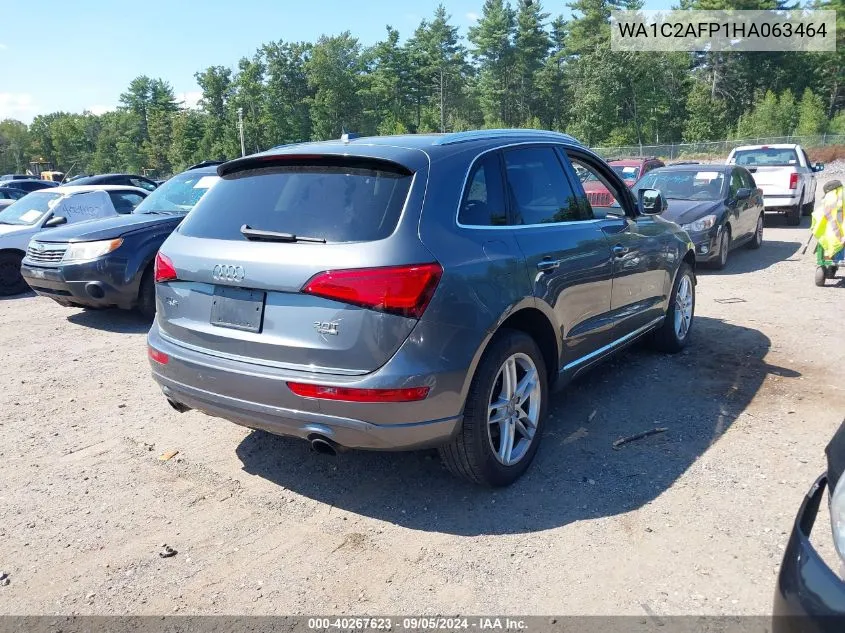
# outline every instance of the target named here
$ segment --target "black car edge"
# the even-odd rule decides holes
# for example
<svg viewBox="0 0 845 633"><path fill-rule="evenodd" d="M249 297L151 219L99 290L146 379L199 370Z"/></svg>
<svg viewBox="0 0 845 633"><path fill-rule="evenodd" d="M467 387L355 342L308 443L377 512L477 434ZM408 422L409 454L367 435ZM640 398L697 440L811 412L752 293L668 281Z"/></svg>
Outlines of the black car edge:
<svg viewBox="0 0 845 633"><path fill-rule="evenodd" d="M155 312L155 297L153 277L153 265L156 253L161 245L207 189L198 186L203 178L217 179L216 167L211 166L191 169L176 176L157 189L131 214L90 221L36 235L30 243L21 266L21 274L36 294L52 299L61 305L69 307L137 309L151 319ZM94 244L102 245L102 252L93 257L68 258L68 250ZM183 186L185 191L173 191L166 188L168 184ZM172 207L164 211L158 196L164 199ZM186 192L197 199L180 199Z"/></svg>
<svg viewBox="0 0 845 633"><path fill-rule="evenodd" d="M830 491L827 497L829 501L845 468L845 419L826 448L828 470L815 481L804 498L796 517L779 572L773 607L773 633L828 633L845 631L845 582L825 562L810 542L810 536L826 489Z"/></svg>

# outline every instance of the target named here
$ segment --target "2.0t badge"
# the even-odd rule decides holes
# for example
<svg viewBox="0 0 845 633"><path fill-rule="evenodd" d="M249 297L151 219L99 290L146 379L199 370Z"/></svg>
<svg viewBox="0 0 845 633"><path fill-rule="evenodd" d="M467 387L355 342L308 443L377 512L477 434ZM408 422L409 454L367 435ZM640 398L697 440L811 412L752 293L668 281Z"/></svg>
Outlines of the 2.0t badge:
<svg viewBox="0 0 845 633"><path fill-rule="evenodd" d="M212 273L213 280L220 281L238 282L244 280L245 273L242 266L228 265L221 265L219 264L214 266Z"/></svg>

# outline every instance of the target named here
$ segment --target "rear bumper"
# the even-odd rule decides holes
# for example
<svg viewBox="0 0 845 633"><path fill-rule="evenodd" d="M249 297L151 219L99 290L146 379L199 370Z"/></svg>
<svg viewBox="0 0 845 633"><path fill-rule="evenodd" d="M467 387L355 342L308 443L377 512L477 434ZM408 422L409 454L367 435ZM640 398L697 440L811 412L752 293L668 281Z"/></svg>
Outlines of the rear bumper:
<svg viewBox="0 0 845 633"><path fill-rule="evenodd" d="M25 258L21 268L22 276L36 294L53 299L62 305L92 307L98 308L115 306L126 309L133 308L137 300L137 287L123 286L113 283L114 276L110 266L107 275L105 262L97 260L75 264L67 264L54 267L43 267L32 265Z"/></svg>
<svg viewBox="0 0 845 633"><path fill-rule="evenodd" d="M796 190L793 194L776 194L764 195L764 206L766 211L780 211L797 205L801 203L800 192Z"/></svg>
<svg viewBox="0 0 845 633"><path fill-rule="evenodd" d="M809 538L827 483L826 475L822 475L814 484L804 499L795 521L784 556L779 574L774 600L772 633L820 633L835 632L840 633L845 630L845 584L823 561L810 542Z"/></svg>
<svg viewBox="0 0 845 633"><path fill-rule="evenodd" d="M173 401L240 425L277 434L308 439L318 435L327 438L343 447L376 450L407 450L435 446L449 441L459 428L461 420L460 410L455 410L455 395L449 387L456 379L452 374L396 377L380 375L381 370L362 376L343 376L294 372L216 357L179 346L163 338L155 322L148 336L149 346L168 355L167 365L151 361L152 374L166 397ZM287 380L361 388L393 388L433 385L429 398L418 402L394 403L358 403L308 399L294 395L287 386Z"/></svg>

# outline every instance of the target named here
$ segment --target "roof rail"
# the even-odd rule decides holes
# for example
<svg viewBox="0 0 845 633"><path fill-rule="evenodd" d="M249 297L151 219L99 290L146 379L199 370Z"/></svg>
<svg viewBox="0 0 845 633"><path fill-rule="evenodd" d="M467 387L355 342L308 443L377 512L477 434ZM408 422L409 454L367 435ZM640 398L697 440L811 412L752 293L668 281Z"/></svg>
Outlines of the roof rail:
<svg viewBox="0 0 845 633"><path fill-rule="evenodd" d="M190 166L186 168L186 172L187 171L204 167L214 166L219 165L225 162L221 160L206 160Z"/></svg>
<svg viewBox="0 0 845 633"><path fill-rule="evenodd" d="M482 140L513 137L515 136L524 137L528 137L545 140L555 140L579 145L583 145L580 141L567 134L547 130L529 129L490 129L486 130L474 130L462 132L449 133L444 135L436 141L435 145L447 145L478 140Z"/></svg>

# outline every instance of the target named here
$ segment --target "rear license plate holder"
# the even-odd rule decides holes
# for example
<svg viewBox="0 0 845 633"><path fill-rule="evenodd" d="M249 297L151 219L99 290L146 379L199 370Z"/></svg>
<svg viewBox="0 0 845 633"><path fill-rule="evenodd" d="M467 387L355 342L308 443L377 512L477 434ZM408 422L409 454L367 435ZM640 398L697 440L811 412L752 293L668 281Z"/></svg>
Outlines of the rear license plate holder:
<svg viewBox="0 0 845 633"><path fill-rule="evenodd" d="M217 286L213 292L210 322L213 326L258 333L262 330L264 308L266 293L262 291L221 286Z"/></svg>

